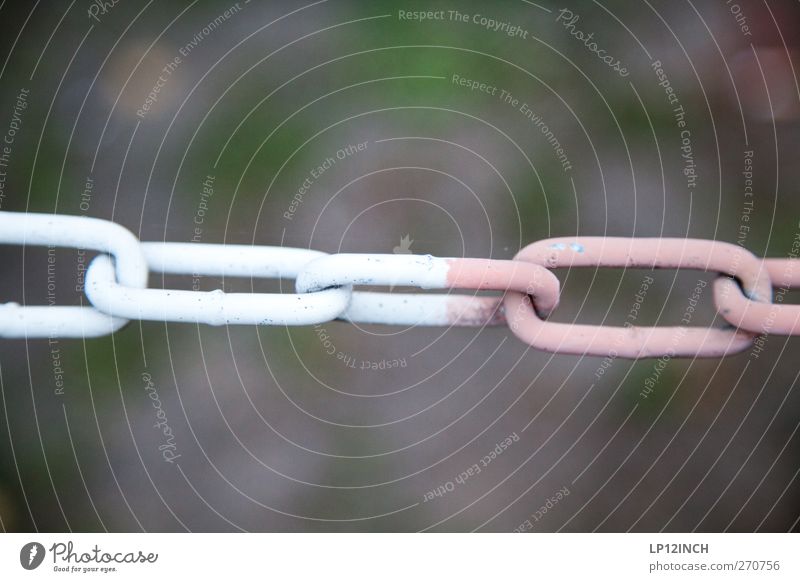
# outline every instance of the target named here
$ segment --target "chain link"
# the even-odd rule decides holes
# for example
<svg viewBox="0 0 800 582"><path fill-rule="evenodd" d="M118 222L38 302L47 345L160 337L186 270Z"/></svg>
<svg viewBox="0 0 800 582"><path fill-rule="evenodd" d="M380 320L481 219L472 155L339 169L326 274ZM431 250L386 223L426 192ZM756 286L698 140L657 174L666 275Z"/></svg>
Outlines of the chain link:
<svg viewBox="0 0 800 582"><path fill-rule="evenodd" d="M12 244L24 246L66 247L108 253L114 260L116 281L133 288L143 288L147 286L148 268L139 241L130 231L115 223L95 218L0 211L0 244ZM7 303L0 307L0 337L11 338L63 337L67 338L98 337L110 334L124 326L128 320L112 317L90 307L52 306L22 306L15 303Z"/></svg>
<svg viewBox="0 0 800 582"><path fill-rule="evenodd" d="M558 353L635 358L670 356L719 357L746 350L760 334L800 335L800 306L782 304L785 292L800 285L798 259L760 259L739 246L721 242L691 239L587 237L547 239L525 247L511 260L439 258L428 255L340 254L329 255L313 250L281 247L140 241L121 225L93 218L0 211L0 244L63 247L99 252L86 271L85 292L91 306L32 306L7 303L0 306L0 338L98 337L116 332L130 320L202 323L212 325L315 325L338 319L356 323L397 325L458 326L507 325L516 336L537 349ZM558 306L561 285L551 269L575 267L657 269L696 269L717 274L713 285L714 303L727 328L703 328L687 326L659 327L588 325L545 321ZM296 293L232 293L147 287L149 273L182 275L294 280ZM352 291L355 285L473 290L473 294L435 294ZM477 295L486 290L505 292L500 296ZM773 300L773 287L780 294Z"/></svg>
<svg viewBox="0 0 800 582"><path fill-rule="evenodd" d="M757 334L800 335L800 306L792 305L784 305L774 302L755 301L743 295L742 289L730 279L721 277L715 281L714 288L715 304L722 317L737 328ZM765 259L764 264L775 287L780 287L784 292L790 289L800 287L800 268L796 259ZM782 294L777 297L783 298Z"/></svg>
<svg viewBox="0 0 800 582"><path fill-rule="evenodd" d="M558 305L559 282L553 274L543 267L513 261L439 258L427 255L338 254L317 259L304 266L297 279L296 288L300 293L319 292L324 289L345 285L412 286L428 289L516 290L537 297L537 309L546 317ZM388 294L363 294L365 301L356 295L350 307L342 316L352 322L398 325L443 325L478 326L503 322L498 312L502 299L461 295L431 296L407 294L390 303Z"/></svg>
<svg viewBox="0 0 800 582"><path fill-rule="evenodd" d="M271 293L226 293L221 290L195 291L130 287L117 282L110 258L100 254L92 262L86 274L86 296L96 308L115 317L130 319L199 323L214 325L312 325L336 319L347 307L352 293L349 287L330 289L311 294ZM141 243L144 254L151 269L157 272L182 275L263 278L294 278L302 265L324 254L315 251L282 247L227 245L202 245L190 243Z"/></svg>
<svg viewBox="0 0 800 582"><path fill-rule="evenodd" d="M746 294L755 301L771 301L772 286L769 274L762 261L741 247L727 243L693 239L580 237L575 239L557 238L539 241L524 248L515 256L515 260L526 261L553 268L590 267L598 268L693 269L714 272L737 278ZM671 356L718 357L747 350L755 336L751 333L735 329L706 329L685 327L641 327L630 325L623 327L568 324L544 321L530 308L531 298L517 293L509 293L506 298L506 310L509 315L509 328L522 340L539 349L552 352L597 356L637 358ZM723 278L735 288L740 289L731 279Z"/></svg>

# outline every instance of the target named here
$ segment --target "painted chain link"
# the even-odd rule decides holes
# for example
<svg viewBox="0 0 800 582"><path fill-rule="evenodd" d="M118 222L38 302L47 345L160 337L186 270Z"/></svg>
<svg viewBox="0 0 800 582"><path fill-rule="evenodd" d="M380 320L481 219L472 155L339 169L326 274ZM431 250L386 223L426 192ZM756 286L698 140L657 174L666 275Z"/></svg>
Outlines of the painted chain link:
<svg viewBox="0 0 800 582"><path fill-rule="evenodd" d="M744 312L758 304L771 305L772 285L769 273L761 260L737 245L713 241L686 239L650 238L579 237L574 239L559 238L540 241L527 246L516 255L515 259L554 268L587 267L601 268L692 269L715 272L724 275L717 280L731 284L722 286L715 284L715 302L722 317L731 317L722 306L730 304L734 295L744 306ZM511 330L522 340L539 349L551 352L634 358L672 356L717 357L746 350L754 340L753 328L725 329L678 327L596 326L556 323L542 320L529 306L531 300L522 294L510 292L505 301ZM741 290L729 277L735 277L742 286ZM800 314L798 307L792 307L796 319ZM722 290L732 298L721 297Z"/></svg>
<svg viewBox="0 0 800 582"><path fill-rule="evenodd" d="M0 212L0 244L68 247L98 252L87 271L84 289L89 306L32 306L9 303L0 305L0 338L98 337L116 332L130 320L200 323L212 325L313 325L339 319L354 323L437 326L482 326L507 324L515 335L535 348L556 353L635 358L670 356L720 357L747 349L760 334L800 335L800 306L782 304L785 291L800 286L798 259L759 259L739 246L722 242L688 239L588 237L546 239L527 246L511 260L439 258L428 255L342 254L329 255L313 250L281 247L159 242L141 242L126 228L100 219L54 215ZM559 303L560 283L550 269L571 267L661 269L696 269L719 274L713 285L715 306L726 328L598 326L546 321ZM294 280L296 293L230 293L148 288L149 273L185 275ZM356 285L472 290L473 294L435 294L352 291ZM486 290L505 292L497 297L476 294ZM777 301L772 300L774 287L781 289Z"/></svg>
<svg viewBox="0 0 800 582"><path fill-rule="evenodd" d="M98 251L114 257L116 280L129 288L143 288L147 286L148 268L139 241L130 231L114 223L93 218L26 213L0 212L0 243L27 246L44 246L67 247ZM15 303L0 304L0 337L10 338L65 337L97 337L112 333L126 324L127 320L107 315L90 307L54 306L21 306Z"/></svg>

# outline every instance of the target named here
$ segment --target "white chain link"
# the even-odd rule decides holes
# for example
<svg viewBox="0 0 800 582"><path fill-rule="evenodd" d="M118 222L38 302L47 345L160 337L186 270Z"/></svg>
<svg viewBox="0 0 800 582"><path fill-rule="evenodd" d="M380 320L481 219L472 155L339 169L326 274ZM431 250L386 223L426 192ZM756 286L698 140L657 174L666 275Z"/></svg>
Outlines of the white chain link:
<svg viewBox="0 0 800 582"><path fill-rule="evenodd" d="M140 242L131 232L113 222L83 217L0 212L0 244L52 246L99 251L86 272L85 293L93 307L0 305L0 337L11 338L74 337L98 337L115 332L131 319L221 325L315 325L339 318L355 323L415 325L460 325L477 326L502 324L501 298L466 295L430 295L406 293L352 292L352 285L396 285L443 289L448 287L449 260L429 256L328 254L312 250L281 247L161 242ZM165 274L297 280L297 293L234 293L147 288L148 272Z"/></svg>
<svg viewBox="0 0 800 582"><path fill-rule="evenodd" d="M556 306L559 288L558 280L548 271L529 264L473 259L439 258L428 255L357 254L347 253L323 256L305 265L297 277L296 288L301 293L316 292L330 287L359 285L380 286L410 286L425 289L448 289L455 288L507 290L517 285L518 290L537 296L539 290L544 290L551 301L542 298L541 307L546 315ZM499 325L505 322L501 296L490 297L458 294L430 295L391 293L357 293L341 319L356 323L388 324L392 325L471 326Z"/></svg>
<svg viewBox="0 0 800 582"><path fill-rule="evenodd" d="M107 253L114 258L114 270L117 281L131 288L143 288L147 285L148 271L147 264L138 240L130 231L115 223L94 218L28 213L16 213L0 211L0 244L11 244L37 246L70 247ZM24 306L14 303L6 303L0 307L0 337L11 338L36 337L97 337L112 333L127 323L124 319L114 318L90 307L50 306Z"/></svg>
<svg viewBox="0 0 800 582"><path fill-rule="evenodd" d="M319 258L304 266L297 278L296 288L299 293L318 292L323 289L344 285L397 286L413 286L431 289L445 288L449 268L445 260L430 256L400 255L338 254ZM418 294L370 293L355 293L350 306L341 318L354 323L413 325L447 325L450 320L450 308L455 298L449 295L437 295L423 296Z"/></svg>
<svg viewBox="0 0 800 582"><path fill-rule="evenodd" d="M116 281L110 258L104 254L93 259L86 276L86 295L96 308L110 315L130 319L201 323L212 325L311 325L336 319L347 308L351 293L350 288L335 288L308 294L252 293L226 293L220 290L206 292L181 290L145 289L126 286ZM302 265L324 254L316 251L268 246L246 247L235 245L205 245L190 243L141 243L150 268L164 273L263 278L294 278Z"/></svg>

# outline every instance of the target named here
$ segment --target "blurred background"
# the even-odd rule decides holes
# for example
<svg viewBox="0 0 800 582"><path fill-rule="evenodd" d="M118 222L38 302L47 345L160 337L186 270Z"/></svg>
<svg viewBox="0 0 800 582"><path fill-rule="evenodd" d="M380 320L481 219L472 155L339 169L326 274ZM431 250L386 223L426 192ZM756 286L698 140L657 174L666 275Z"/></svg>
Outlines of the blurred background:
<svg viewBox="0 0 800 582"><path fill-rule="evenodd" d="M112 2L0 2L0 132L6 139L0 209L99 217L120 223L145 240L277 245L341 252L413 253L509 259L524 245L544 237L578 235L699 237L738 243L759 256L786 257L800 234L797 53L800 5L788 0L717 2L436 2L274 1ZM314 327L223 327L133 322L113 336L97 340L0 340L0 528L9 531L785 531L798 528L800 451L797 340L770 336L760 351L712 360L630 361L545 354L520 343L507 329L356 326L337 321ZM621 325L637 304L639 325L677 325L699 280L711 283L711 274L583 269L557 272L564 288L554 320ZM59 304L79 305L88 251L56 250L54 277L47 281L48 248L3 246L1 301L45 305L50 283ZM249 291L291 290L293 282L153 276L151 286ZM691 324L722 326L706 291Z"/></svg>

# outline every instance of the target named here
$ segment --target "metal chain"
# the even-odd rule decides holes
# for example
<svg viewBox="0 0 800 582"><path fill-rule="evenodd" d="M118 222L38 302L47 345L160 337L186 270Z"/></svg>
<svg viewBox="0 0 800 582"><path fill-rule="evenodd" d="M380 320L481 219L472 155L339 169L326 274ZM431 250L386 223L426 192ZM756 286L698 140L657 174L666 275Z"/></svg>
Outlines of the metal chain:
<svg viewBox="0 0 800 582"><path fill-rule="evenodd" d="M513 261L474 259L450 259L416 255L363 254L336 254L317 259L304 266L297 276L296 289L302 293L318 293L327 288L353 285L412 286L430 289L514 290L535 296L537 310L546 318L558 304L560 286L557 278L544 267ZM357 293L342 318L352 322L398 325L436 325L481 326L490 323L502 323L498 311L502 299L459 295L428 296L416 295L405 295L389 304L385 293L376 301L375 294Z"/></svg>
<svg viewBox="0 0 800 582"><path fill-rule="evenodd" d="M130 231L117 224L95 218L26 213L15 213L2 211L0 215L0 244L15 244L25 246L43 246L68 247L107 253L114 258L116 278L120 283L132 288L143 288L147 286L148 268L139 241ZM6 303L0 307L0 337L13 338L70 337L74 338L103 336L114 332L126 324L128 320L112 317L90 307L50 306L21 306L15 303Z"/></svg>
<svg viewBox="0 0 800 582"><path fill-rule="evenodd" d="M772 295L772 284L767 270L759 259L741 247L727 243L693 239L580 237L575 239L558 238L540 241L527 246L516 255L514 259L545 265L550 268L572 267L619 268L659 268L694 269L714 272L737 278L750 299L745 298L737 285L733 284L742 300L750 305L757 301L770 303ZM521 294L509 293L506 299L506 311L514 314L509 323L511 330L522 340L539 349L554 352L603 356L614 355L631 358L674 356L718 357L748 349L754 337L750 330L677 327L646 328L633 326L621 327L563 324L543 321L528 306L529 300ZM720 303L719 292L714 292L718 311ZM719 311L723 317L729 315Z"/></svg>
<svg viewBox="0 0 800 582"><path fill-rule="evenodd" d="M121 225L93 218L0 211L0 244L67 247L98 252L86 272L84 291L91 306L32 306L7 303L0 306L0 338L98 337L116 332L130 320L202 323L212 325L316 325L336 319L357 323L415 326L481 326L507 324L516 337L538 349L557 353L634 358L663 357L719 357L746 350L761 334L800 335L800 307L773 301L773 286L783 293L800 285L799 259L761 259L735 244L695 239L585 237L541 240L524 248L511 260L439 258L428 255L333 254L298 248L191 243L141 242ZM661 269L697 269L718 274L713 284L715 307L728 328L609 326L596 326L546 321L559 304L560 282L549 269L575 267ZM244 293L148 288L149 273L295 280L295 293ZM503 296L352 291L356 285L503 291Z"/></svg>
<svg viewBox="0 0 800 582"><path fill-rule="evenodd" d="M311 294L267 293L225 293L219 290L209 292L129 287L117 281L111 258L102 254L93 260L86 274L85 293L92 305L102 312L127 319L201 323L212 325L311 325L337 318L347 307L352 294L349 287L332 288ZM142 250L149 267L154 272L184 275L263 278L295 278L302 265L325 254L316 251L280 247L175 243L141 243Z"/></svg>

